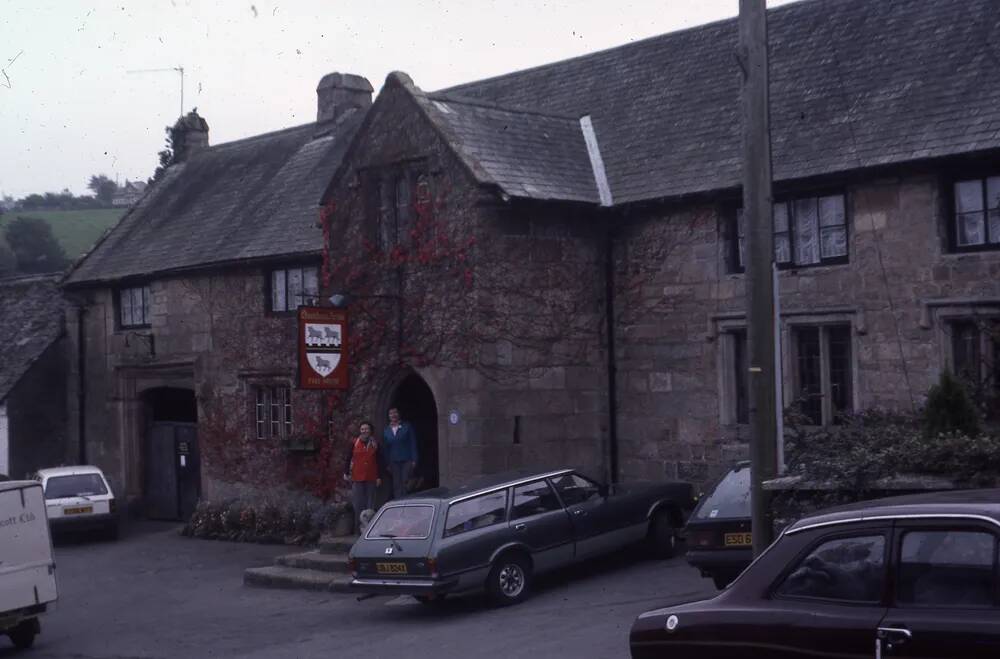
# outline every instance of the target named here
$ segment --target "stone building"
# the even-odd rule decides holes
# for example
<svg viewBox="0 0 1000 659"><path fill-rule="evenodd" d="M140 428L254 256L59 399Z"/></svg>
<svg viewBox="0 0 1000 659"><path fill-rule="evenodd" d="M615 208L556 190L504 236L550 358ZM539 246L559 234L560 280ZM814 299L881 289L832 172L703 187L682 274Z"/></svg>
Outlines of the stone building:
<svg viewBox="0 0 1000 659"><path fill-rule="evenodd" d="M404 74L390 74L325 195L330 234L331 291L353 293L354 336L380 338L356 347L352 406L377 417L391 401L407 400L396 383L420 379L435 402L438 469L443 481L519 466L577 465L605 475L702 481L747 452L746 328L740 211L740 135L736 21L728 20L433 93L424 93ZM990 0L888 2L816 0L770 10L771 111L775 189L774 225L780 292L784 402L798 404L815 424L834 424L839 413L879 406L914 410L942 369L971 370L996 387L992 366L1000 357L985 328L1000 315L1000 93L995 83L1000 16Z"/></svg>
<svg viewBox="0 0 1000 659"><path fill-rule="evenodd" d="M0 473L13 478L25 478L38 469L72 463L76 456L76 447L67 440L67 407L68 349L64 321L65 307L58 284L60 275L35 275L0 280Z"/></svg>
<svg viewBox="0 0 1000 659"><path fill-rule="evenodd" d="M518 467L573 465L610 478L675 478L703 482L745 451L747 406L744 289L741 252L739 83L734 19L432 93L423 92L405 73L390 74L373 105L366 80L336 74L320 84L320 123L212 147L198 129L183 162L171 168L67 280L82 341L84 439L88 454L161 517L180 512L186 469L200 468L201 495L216 498L249 488L321 489L338 475L325 437L340 437L362 418L379 421L393 405L419 429L420 473L425 486ZM799 404L816 425L835 423L838 413L877 406L915 408L943 368L975 372L991 387L998 350L984 329L1000 315L1000 91L995 83L1000 19L991 0L920 0L873 3L866 0L808 0L769 11L776 258L779 268L784 402ZM296 388L295 323L286 310L311 301L347 306L349 389L328 394Z"/></svg>
<svg viewBox="0 0 1000 659"><path fill-rule="evenodd" d="M73 305L69 318L74 356L71 383L84 382L70 393L73 441L85 446L83 459L103 467L115 486L152 517L175 518L187 515L199 496L222 499L246 485L262 491L285 482L307 457L296 451L294 410L311 410L316 398L296 389L296 307L317 301L323 237L317 222L317 203L371 99L372 86L360 76L330 74L319 83L317 122L210 147L207 122L193 111L177 122L174 163L88 255L73 267L63 286ZM258 470L257 460L280 462L277 474Z"/></svg>

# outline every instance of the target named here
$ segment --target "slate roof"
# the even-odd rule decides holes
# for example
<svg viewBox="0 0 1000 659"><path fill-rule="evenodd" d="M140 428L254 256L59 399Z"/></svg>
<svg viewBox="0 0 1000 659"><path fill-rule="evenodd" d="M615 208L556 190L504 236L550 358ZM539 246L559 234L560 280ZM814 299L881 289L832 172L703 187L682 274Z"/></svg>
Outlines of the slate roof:
<svg viewBox="0 0 1000 659"><path fill-rule="evenodd" d="M769 10L772 144L775 180L789 180L869 167L1000 148L1000 10L997 0L809 0ZM616 204L734 188L740 180L740 86L736 61L737 23L732 19L665 35L572 59L438 91L432 99L474 99L506 108L569 117L591 115ZM524 172L500 170L531 154L527 148L502 154L488 174L495 182L519 178ZM477 135L461 134L464 144L494 144L495 121L482 120Z"/></svg>
<svg viewBox="0 0 1000 659"><path fill-rule="evenodd" d="M60 274L0 279L0 401L3 401L21 378L50 345L62 335L64 326L64 301L59 285Z"/></svg>
<svg viewBox="0 0 1000 659"><path fill-rule="evenodd" d="M420 94L419 90L414 89L419 102L447 136L457 153L476 174L478 180L495 185L511 196L538 199L553 199L599 203L599 196L579 118L505 109L480 102L469 102L453 98L437 100Z"/></svg>
<svg viewBox="0 0 1000 659"><path fill-rule="evenodd" d="M70 285L112 280L229 263L240 260L322 253L322 234L318 224L320 197L362 120L363 112L351 111L332 124L309 124L213 146L168 169L165 174L74 269L65 282Z"/></svg>

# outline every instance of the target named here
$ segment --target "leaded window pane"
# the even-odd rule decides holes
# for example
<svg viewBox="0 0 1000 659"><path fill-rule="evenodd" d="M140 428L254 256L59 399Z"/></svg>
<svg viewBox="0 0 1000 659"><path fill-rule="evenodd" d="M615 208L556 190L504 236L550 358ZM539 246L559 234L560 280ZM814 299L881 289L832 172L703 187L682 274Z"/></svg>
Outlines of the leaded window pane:
<svg viewBox="0 0 1000 659"><path fill-rule="evenodd" d="M288 308L286 298L286 270L274 270L272 274L271 290L272 294L272 311L286 311Z"/></svg>
<svg viewBox="0 0 1000 659"><path fill-rule="evenodd" d="M773 215L774 233L785 233L789 231L788 210L787 203L776 203L773 207Z"/></svg>
<svg viewBox="0 0 1000 659"><path fill-rule="evenodd" d="M841 194L819 198L819 209L820 225L824 227L839 226L845 225L845 217L844 198Z"/></svg>
<svg viewBox="0 0 1000 659"><path fill-rule="evenodd" d="M746 260L745 252L746 248L745 231L745 216L742 208L737 210L736 224L737 242L737 261L740 268L744 267Z"/></svg>
<svg viewBox="0 0 1000 659"><path fill-rule="evenodd" d="M853 392L851 370L851 331L849 326L837 326L827 328L829 348L830 393L831 397L833 414L837 415L852 411L853 403Z"/></svg>
<svg viewBox="0 0 1000 659"><path fill-rule="evenodd" d="M120 290L119 300L121 315L121 326L126 327L134 325L133 316L131 291L129 289Z"/></svg>
<svg viewBox="0 0 1000 659"><path fill-rule="evenodd" d="M955 191L956 211L959 213L965 213L983 210L983 195L982 180L978 180L962 181L955 184Z"/></svg>
<svg viewBox="0 0 1000 659"><path fill-rule="evenodd" d="M303 278L303 274L301 269L289 269L287 272L287 305L288 310L293 310L302 304Z"/></svg>
<svg viewBox="0 0 1000 659"><path fill-rule="evenodd" d="M795 253L795 262L800 265L805 265L819 263L820 257L819 240L817 222L817 211L815 198L794 201Z"/></svg>
<svg viewBox="0 0 1000 659"><path fill-rule="evenodd" d="M142 292L142 324L150 324L151 320L150 307L150 298L151 298L149 286L143 286L141 290Z"/></svg>
<svg viewBox="0 0 1000 659"><path fill-rule="evenodd" d="M404 243L408 242L410 229L411 209L411 197L409 181L405 174L397 178L395 186L397 231L398 239L400 243Z"/></svg>
<svg viewBox="0 0 1000 659"><path fill-rule="evenodd" d="M847 255L847 241L846 228L842 226L838 227L826 227L822 229L821 240L821 254L822 258L828 258L841 257Z"/></svg>
<svg viewBox="0 0 1000 659"><path fill-rule="evenodd" d="M318 275L318 269L314 267L303 269L303 299L302 304L308 305L312 305L316 304L319 296Z"/></svg>
<svg viewBox="0 0 1000 659"><path fill-rule="evenodd" d="M979 212L960 214L958 217L958 245L963 246L980 245L985 242L984 230L985 232L983 213Z"/></svg>
<svg viewBox="0 0 1000 659"><path fill-rule="evenodd" d="M822 391L820 327L806 327L796 330L798 371L799 399L802 413L806 415L812 423L818 425L822 424Z"/></svg>

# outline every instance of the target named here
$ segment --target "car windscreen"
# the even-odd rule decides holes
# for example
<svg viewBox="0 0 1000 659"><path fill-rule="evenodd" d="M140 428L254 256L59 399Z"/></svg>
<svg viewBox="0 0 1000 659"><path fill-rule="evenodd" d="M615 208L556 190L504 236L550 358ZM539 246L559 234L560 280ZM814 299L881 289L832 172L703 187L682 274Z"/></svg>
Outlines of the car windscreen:
<svg viewBox="0 0 1000 659"><path fill-rule="evenodd" d="M394 506L383 509L370 528L366 537L371 538L427 538L430 532L434 509L432 505L422 504L420 505L404 505Z"/></svg>
<svg viewBox="0 0 1000 659"><path fill-rule="evenodd" d="M751 516L750 499L750 468L745 467L731 470L699 504L692 515L694 519L703 520L734 518L746 518Z"/></svg>
<svg viewBox="0 0 1000 659"><path fill-rule="evenodd" d="M46 481L45 490L45 498L49 500L62 498L84 496L103 495L109 493L102 478L99 474L77 474L50 478Z"/></svg>

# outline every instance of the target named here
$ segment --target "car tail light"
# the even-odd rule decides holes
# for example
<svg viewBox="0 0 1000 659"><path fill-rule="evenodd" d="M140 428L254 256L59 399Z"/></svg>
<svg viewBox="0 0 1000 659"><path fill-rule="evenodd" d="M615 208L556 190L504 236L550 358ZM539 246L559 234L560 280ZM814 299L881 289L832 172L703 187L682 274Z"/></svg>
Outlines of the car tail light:
<svg viewBox="0 0 1000 659"><path fill-rule="evenodd" d="M689 531L688 542L689 546L697 548L698 547L709 547L714 544L715 534L710 531Z"/></svg>
<svg viewBox="0 0 1000 659"><path fill-rule="evenodd" d="M436 559L428 556L427 561L428 569L432 578L438 578L438 573Z"/></svg>

